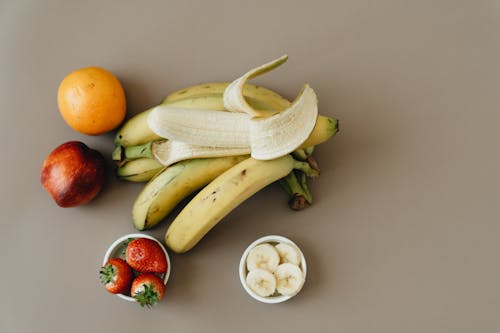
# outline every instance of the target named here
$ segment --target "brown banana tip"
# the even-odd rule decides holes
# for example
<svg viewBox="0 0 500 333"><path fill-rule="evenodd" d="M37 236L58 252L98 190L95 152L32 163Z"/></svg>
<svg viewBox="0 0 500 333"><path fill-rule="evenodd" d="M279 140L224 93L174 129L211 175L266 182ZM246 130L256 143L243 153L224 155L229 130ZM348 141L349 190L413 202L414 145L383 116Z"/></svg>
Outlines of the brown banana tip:
<svg viewBox="0 0 500 333"><path fill-rule="evenodd" d="M311 168L315 170L319 173L320 173L320 168L318 163L316 159L311 155L309 156L308 156L306 161L310 166Z"/></svg>
<svg viewBox="0 0 500 333"><path fill-rule="evenodd" d="M288 202L289 207L293 210L298 211L302 210L310 206L310 205L304 196L299 194L294 194L293 198Z"/></svg>

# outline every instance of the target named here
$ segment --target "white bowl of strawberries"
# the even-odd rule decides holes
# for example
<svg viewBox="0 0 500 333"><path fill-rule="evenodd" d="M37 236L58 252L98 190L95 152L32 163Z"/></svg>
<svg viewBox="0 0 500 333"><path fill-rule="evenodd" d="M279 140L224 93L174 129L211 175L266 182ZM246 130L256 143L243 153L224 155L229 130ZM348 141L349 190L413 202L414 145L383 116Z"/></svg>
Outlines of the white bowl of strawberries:
<svg viewBox="0 0 500 333"><path fill-rule="evenodd" d="M165 286L169 278L171 267L169 256L164 246L157 240L154 237L144 234L135 233L122 236L112 243L105 254L102 265L99 272L100 279L107 291L114 294L125 300L138 303L142 306L150 307L156 304L162 300L165 292Z"/></svg>

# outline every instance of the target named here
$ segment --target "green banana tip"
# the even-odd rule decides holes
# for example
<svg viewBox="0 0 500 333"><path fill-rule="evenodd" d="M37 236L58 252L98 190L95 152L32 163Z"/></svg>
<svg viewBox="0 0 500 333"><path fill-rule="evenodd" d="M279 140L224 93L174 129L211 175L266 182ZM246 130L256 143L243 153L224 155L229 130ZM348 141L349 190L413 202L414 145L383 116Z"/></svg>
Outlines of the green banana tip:
<svg viewBox="0 0 500 333"><path fill-rule="evenodd" d="M340 127L339 120L335 118L331 117L329 117L328 120L332 129L333 133L334 134L339 132L340 131Z"/></svg>

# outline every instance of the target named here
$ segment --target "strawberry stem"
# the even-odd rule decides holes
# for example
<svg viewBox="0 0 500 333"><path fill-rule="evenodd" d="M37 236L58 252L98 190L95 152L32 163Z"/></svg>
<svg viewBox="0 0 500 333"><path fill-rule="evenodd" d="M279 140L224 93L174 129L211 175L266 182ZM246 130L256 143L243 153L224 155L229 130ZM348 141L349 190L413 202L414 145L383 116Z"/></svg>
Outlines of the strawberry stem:
<svg viewBox="0 0 500 333"><path fill-rule="evenodd" d="M99 272L100 274L100 279L103 284L107 284L113 281L116 274L116 267L111 264L107 264L101 268Z"/></svg>
<svg viewBox="0 0 500 333"><path fill-rule="evenodd" d="M153 285L145 283L143 284L144 290L134 294L134 296L133 296L142 307L147 306L145 307L150 307L155 304L159 302L159 297L158 293Z"/></svg>

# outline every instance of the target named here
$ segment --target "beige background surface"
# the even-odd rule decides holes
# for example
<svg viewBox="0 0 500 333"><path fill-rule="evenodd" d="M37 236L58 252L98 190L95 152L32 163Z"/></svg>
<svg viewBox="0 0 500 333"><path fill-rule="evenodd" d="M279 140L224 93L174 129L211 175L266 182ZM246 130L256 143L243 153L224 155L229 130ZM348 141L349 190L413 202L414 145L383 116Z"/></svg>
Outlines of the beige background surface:
<svg viewBox="0 0 500 333"><path fill-rule="evenodd" d="M4 1L0 2L0 138L2 145L0 208L2 212L0 332L231 332L468 332L498 332L500 328L500 267L499 263L500 169L499 93L500 81L500 6L498 1L219 1ZM230 80L252 67L286 53L291 57L285 66L255 81L292 98L306 81L318 92L321 113L341 119L341 134L315 151L324 173L311 187L316 203L309 209L298 213L290 211L278 185L267 188L235 210L190 253L173 257L173 271L164 302L149 311L105 293L96 274L106 249L117 237L134 231L130 221L130 207L141 186L110 179L101 195L88 206L68 210L57 207L39 185L39 169L46 155L57 145L68 140L80 140L110 156L113 134L93 138L74 132L64 123L56 108L56 90L61 79L73 69L91 65L106 67L119 77L127 91L129 117L157 103L171 91L200 82ZM265 234L282 234L300 244L308 260L309 276L301 295L281 305L265 305L252 300L242 289L236 272L240 255L250 242ZM168 221L149 233L162 239Z"/></svg>

